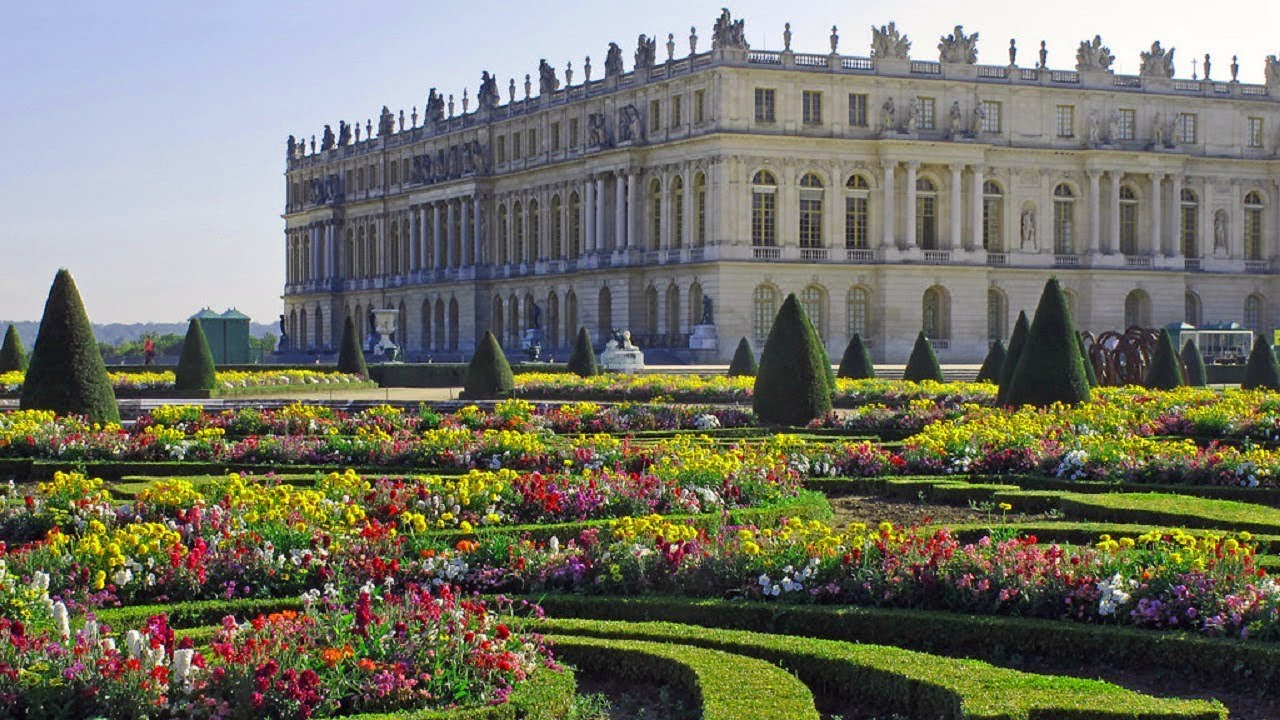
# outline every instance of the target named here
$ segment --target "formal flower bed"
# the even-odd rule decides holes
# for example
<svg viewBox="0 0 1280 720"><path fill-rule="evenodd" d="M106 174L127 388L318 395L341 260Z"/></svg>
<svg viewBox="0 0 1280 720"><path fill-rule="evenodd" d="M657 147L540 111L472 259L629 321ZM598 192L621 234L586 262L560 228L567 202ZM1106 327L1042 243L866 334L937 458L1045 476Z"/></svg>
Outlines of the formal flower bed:
<svg viewBox="0 0 1280 720"><path fill-rule="evenodd" d="M368 381L356 375L327 371L292 369L236 371L221 371L217 373L217 386L223 390L264 388L274 388L288 386L324 386L362 384ZM163 391L173 390L175 378L173 371L113 372L108 376L117 392ZM20 393L25 373L18 371L0 374L0 395L14 396Z"/></svg>

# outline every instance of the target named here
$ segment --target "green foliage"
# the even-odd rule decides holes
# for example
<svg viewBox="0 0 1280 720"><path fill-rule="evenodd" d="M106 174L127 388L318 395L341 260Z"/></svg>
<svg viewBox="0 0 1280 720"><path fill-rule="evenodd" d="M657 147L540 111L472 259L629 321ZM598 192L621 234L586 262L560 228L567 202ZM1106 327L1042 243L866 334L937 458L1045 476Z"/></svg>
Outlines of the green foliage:
<svg viewBox="0 0 1280 720"><path fill-rule="evenodd" d="M1000 372L1006 358L1006 351L1002 341L997 339L991 346L976 378L976 382L998 383Z"/></svg>
<svg viewBox="0 0 1280 720"><path fill-rule="evenodd" d="M931 344L922 330L918 335L904 372L903 380L915 382L929 381L943 382L941 369Z"/></svg>
<svg viewBox="0 0 1280 720"><path fill-rule="evenodd" d="M762 352L753 393L753 408L760 422L769 425L803 426L831 411L834 382L829 361L818 335L793 292L788 295L777 315Z"/></svg>
<svg viewBox="0 0 1280 720"><path fill-rule="evenodd" d="M60 414L81 414L96 422L119 422L120 416L112 386L79 293L69 272L62 268L56 275L51 287L23 386L20 403L21 408L52 410Z"/></svg>
<svg viewBox="0 0 1280 720"><path fill-rule="evenodd" d="M1258 334L1250 354L1246 365L1244 378L1241 387L1246 390L1263 388L1273 390L1280 390L1280 366L1268 340L1263 334Z"/></svg>
<svg viewBox="0 0 1280 720"><path fill-rule="evenodd" d="M997 405L1008 405L1007 395L1018 360L1024 348L1030 324L1025 311L1020 311L1011 334L1005 358L1000 371L998 384Z"/></svg>
<svg viewBox="0 0 1280 720"><path fill-rule="evenodd" d="M1202 357L1193 340L1189 338L1184 345L1180 357L1187 385L1195 387L1203 387L1207 385L1207 371Z"/></svg>
<svg viewBox="0 0 1280 720"><path fill-rule="evenodd" d="M1161 328L1153 358L1144 379L1144 386L1151 389L1169 390L1186 384L1175 346L1172 337L1167 328Z"/></svg>
<svg viewBox="0 0 1280 720"><path fill-rule="evenodd" d="M569 371L583 377L591 377L600 373L589 332L584 325L579 330L567 364Z"/></svg>
<svg viewBox="0 0 1280 720"><path fill-rule="evenodd" d="M837 376L841 378L860 379L875 379L875 367L869 352L858 333L855 333L848 343L841 360Z"/></svg>
<svg viewBox="0 0 1280 720"><path fill-rule="evenodd" d="M742 337L736 349L727 373L727 377L749 376L753 377L757 375L759 366L750 343L746 337Z"/></svg>
<svg viewBox="0 0 1280 720"><path fill-rule="evenodd" d="M486 331L470 361L464 385L463 396L468 399L490 399L510 397L514 391L514 376L510 366L494 334L490 331Z"/></svg>
<svg viewBox="0 0 1280 720"><path fill-rule="evenodd" d="M11 323L7 329L2 346L0 346L0 374L15 371L25 371L27 367L27 355L15 328Z"/></svg>
<svg viewBox="0 0 1280 720"><path fill-rule="evenodd" d="M175 371L175 390L212 390L216 384L216 368L206 336L198 319L191 318L179 362Z"/></svg>
<svg viewBox="0 0 1280 720"><path fill-rule="evenodd" d="M1056 278L1050 278L1046 284L1029 330L1025 346L1019 357L1006 399L1008 404L1019 406L1028 404L1042 407L1058 402L1072 405L1089 399L1091 390L1080 353L1074 325L1065 296Z"/></svg>
<svg viewBox="0 0 1280 720"><path fill-rule="evenodd" d="M1083 336L1080 332L1076 332L1076 338L1087 379L1091 388L1099 387L1099 383L1093 363L1085 347Z"/></svg>
<svg viewBox="0 0 1280 720"><path fill-rule="evenodd" d="M363 352L358 340L353 319L349 315L344 320L343 332L341 337L337 368L339 372L358 375L362 377L368 377L369 373Z"/></svg>

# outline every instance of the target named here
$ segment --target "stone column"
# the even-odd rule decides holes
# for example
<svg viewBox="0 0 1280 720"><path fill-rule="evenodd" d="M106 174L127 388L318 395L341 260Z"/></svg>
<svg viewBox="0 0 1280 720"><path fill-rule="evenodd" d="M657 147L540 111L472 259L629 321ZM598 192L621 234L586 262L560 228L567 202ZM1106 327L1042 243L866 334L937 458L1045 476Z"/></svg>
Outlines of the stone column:
<svg viewBox="0 0 1280 720"><path fill-rule="evenodd" d="M1214 240L1213 236L1214 224L1212 202L1211 200L1214 194L1214 187L1212 178L1204 177L1200 185L1199 220L1200 224L1197 247L1198 254L1201 258L1213 256L1214 252Z"/></svg>
<svg viewBox="0 0 1280 720"><path fill-rule="evenodd" d="M621 170L616 173L615 180L615 250L620 251L626 250L628 246L626 195L628 179L626 170Z"/></svg>
<svg viewBox="0 0 1280 720"><path fill-rule="evenodd" d="M685 196L683 201L684 211L683 227L678 230L684 240L684 247L697 247L697 196L695 183L697 174L696 168L691 168L687 174L684 189Z"/></svg>
<svg viewBox="0 0 1280 720"><path fill-rule="evenodd" d="M447 240L446 267L451 268L457 267L459 258L457 256L457 242L458 200L448 200L447 205L446 234Z"/></svg>
<svg viewBox="0 0 1280 720"><path fill-rule="evenodd" d="M973 176L972 181L972 191L971 202L973 231L966 249L972 251L982 250L982 246L984 230L984 189L985 179L982 167L976 164L971 167Z"/></svg>
<svg viewBox="0 0 1280 720"><path fill-rule="evenodd" d="M637 247L641 250L645 249L643 245L644 234L636 229L639 206L641 201L639 195L642 182L638 172L632 172L628 179L626 198L625 221L628 237L628 247Z"/></svg>
<svg viewBox="0 0 1280 720"><path fill-rule="evenodd" d="M336 221L330 221L327 227L328 235L328 244L327 263L328 277L335 279L339 278L338 269L338 226Z"/></svg>
<svg viewBox="0 0 1280 720"><path fill-rule="evenodd" d="M584 192L585 201L584 208L586 235L585 254L590 254L595 252L597 240L596 216L595 207L596 203L595 190L595 183L589 176L585 183Z"/></svg>
<svg viewBox="0 0 1280 720"><path fill-rule="evenodd" d="M430 259L427 252L427 238L428 234L427 213L426 205L419 207L418 213L419 229L418 241L419 245L418 254L419 261L418 268L423 269L427 267Z"/></svg>
<svg viewBox="0 0 1280 720"><path fill-rule="evenodd" d="M1180 172L1175 172L1170 176L1171 198L1169 233L1169 237L1164 254L1169 257L1183 257L1182 242L1181 197L1183 182L1183 177Z"/></svg>
<svg viewBox="0 0 1280 720"><path fill-rule="evenodd" d="M1093 170L1086 171L1088 182L1088 201L1090 225L1087 240L1087 252L1091 255L1098 255L1100 244L1100 222L1102 210L1099 187L1101 172Z"/></svg>
<svg viewBox="0 0 1280 720"><path fill-rule="evenodd" d="M443 231L443 211L441 202L437 202L433 204L433 232L434 254L434 269L438 270L444 267L445 249L445 245Z"/></svg>
<svg viewBox="0 0 1280 720"><path fill-rule="evenodd" d="M604 200L606 191L606 177L603 173L596 176L595 182L596 220L596 234L597 232L595 251L600 252L605 249L606 223L605 204Z"/></svg>
<svg viewBox="0 0 1280 720"><path fill-rule="evenodd" d="M482 198L477 194L473 199L471 204L472 210L472 219L471 223L473 238L473 264L478 265L484 264L487 260L484 254L484 248L482 214Z"/></svg>
<svg viewBox="0 0 1280 720"><path fill-rule="evenodd" d="M384 215L377 217L378 239L377 247L378 253L378 274L386 276L388 267L387 248L388 239L386 217Z"/></svg>
<svg viewBox="0 0 1280 720"><path fill-rule="evenodd" d="M1120 252L1120 209L1119 194L1122 172L1117 170L1108 171L1109 181L1109 240L1106 254L1115 254Z"/></svg>
<svg viewBox="0 0 1280 720"><path fill-rule="evenodd" d="M410 236L407 240L410 245L410 261L408 271L414 271L418 269L420 262L420 243L419 239L421 231L420 216L417 211L410 209Z"/></svg>
<svg viewBox="0 0 1280 720"><path fill-rule="evenodd" d="M906 165L906 174L905 178L906 190L904 232L906 241L905 246L908 250L917 248L916 223L916 179L918 163L910 160Z"/></svg>
<svg viewBox="0 0 1280 720"><path fill-rule="evenodd" d="M881 165L883 176L882 226L883 228L882 247L891 247L896 246L895 229L895 210L894 206L895 192L895 176L896 162L884 161Z"/></svg>
<svg viewBox="0 0 1280 720"><path fill-rule="evenodd" d="M960 247L962 228L962 179L963 165L956 163L951 165L951 227L950 234L943 249L950 250Z"/></svg>
<svg viewBox="0 0 1280 720"><path fill-rule="evenodd" d="M461 250L462 260L462 266L472 266L474 262L474 239L473 234L471 205L473 201L469 198L464 198L460 203L462 234L462 246Z"/></svg>
<svg viewBox="0 0 1280 720"><path fill-rule="evenodd" d="M1162 189L1164 174L1157 172L1151 174L1151 244L1150 251L1152 255L1163 253L1165 245L1164 246L1162 203Z"/></svg>

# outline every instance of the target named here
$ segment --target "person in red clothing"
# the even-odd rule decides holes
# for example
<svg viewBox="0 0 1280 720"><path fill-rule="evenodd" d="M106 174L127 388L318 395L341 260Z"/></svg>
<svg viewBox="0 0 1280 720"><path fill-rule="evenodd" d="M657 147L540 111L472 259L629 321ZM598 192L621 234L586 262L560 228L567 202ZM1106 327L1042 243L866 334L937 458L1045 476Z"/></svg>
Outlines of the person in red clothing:
<svg viewBox="0 0 1280 720"><path fill-rule="evenodd" d="M149 337L144 340L143 354L144 356L144 364L148 366L153 365L155 354L155 346L153 340Z"/></svg>

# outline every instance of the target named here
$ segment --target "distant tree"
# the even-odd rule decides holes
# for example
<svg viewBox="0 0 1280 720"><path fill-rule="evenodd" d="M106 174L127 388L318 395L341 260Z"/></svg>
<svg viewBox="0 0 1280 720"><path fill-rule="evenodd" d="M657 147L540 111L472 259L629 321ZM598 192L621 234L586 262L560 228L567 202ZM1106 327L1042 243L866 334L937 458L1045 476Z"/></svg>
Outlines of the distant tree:
<svg viewBox="0 0 1280 720"><path fill-rule="evenodd" d="M1070 405L1089 400L1091 390L1079 350L1079 342L1065 296L1056 278L1050 278L1045 285L1008 390L1007 403L1014 406L1031 405L1042 407L1058 402Z"/></svg>
<svg viewBox="0 0 1280 720"><path fill-rule="evenodd" d="M1077 342L1088 382L1091 388L1099 387L1100 384L1092 361L1085 347L1083 337L1081 333L1077 332L1076 335Z"/></svg>
<svg viewBox="0 0 1280 720"><path fill-rule="evenodd" d="M1025 311L1020 311L1013 330L1011 334L1004 361L1000 372L999 387L997 395L997 405L1008 405L1007 394L1017 363L1025 344L1030 324Z"/></svg>
<svg viewBox="0 0 1280 720"><path fill-rule="evenodd" d="M1150 389L1169 390L1185 385L1185 380L1175 346L1172 337L1167 328L1161 328L1155 351L1144 378L1144 386Z"/></svg>
<svg viewBox="0 0 1280 720"><path fill-rule="evenodd" d="M582 377L590 377L600 374L595 353L591 343L590 335L585 326L579 329L567 363L568 370Z"/></svg>

